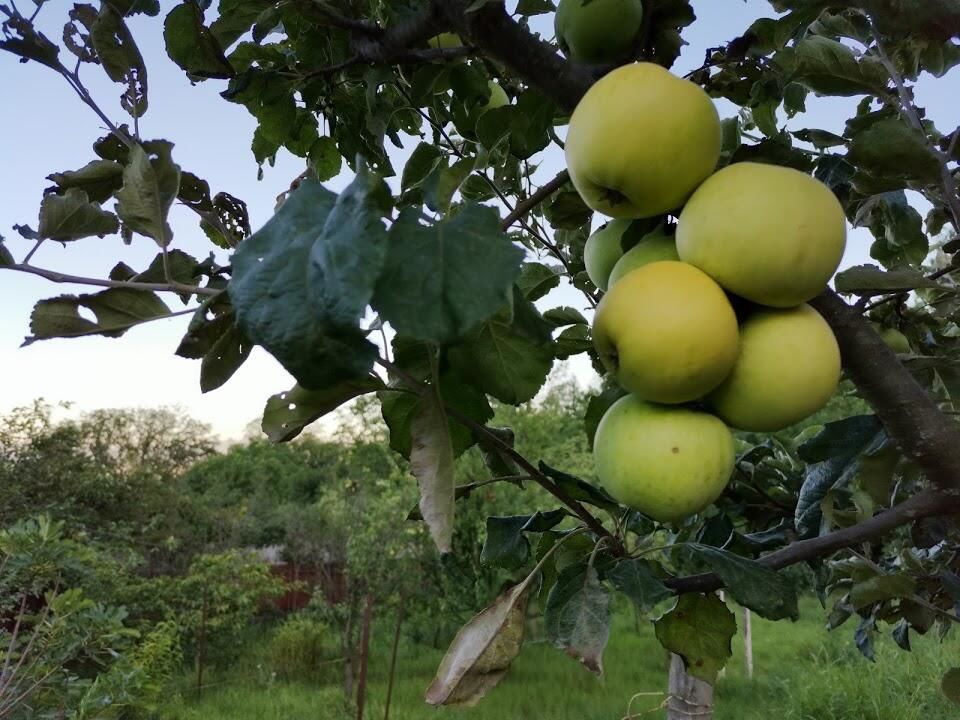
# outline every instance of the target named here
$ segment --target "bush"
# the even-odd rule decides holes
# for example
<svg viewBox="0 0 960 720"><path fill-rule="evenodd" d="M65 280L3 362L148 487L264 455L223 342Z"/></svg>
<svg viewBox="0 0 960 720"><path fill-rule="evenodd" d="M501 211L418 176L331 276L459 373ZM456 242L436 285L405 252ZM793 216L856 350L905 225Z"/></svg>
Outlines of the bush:
<svg viewBox="0 0 960 720"><path fill-rule="evenodd" d="M268 652L269 663L274 673L279 677L286 679L314 679L325 674L325 670L334 667L337 654L336 643L337 637L327 624L302 614L289 617L278 627L271 639Z"/></svg>

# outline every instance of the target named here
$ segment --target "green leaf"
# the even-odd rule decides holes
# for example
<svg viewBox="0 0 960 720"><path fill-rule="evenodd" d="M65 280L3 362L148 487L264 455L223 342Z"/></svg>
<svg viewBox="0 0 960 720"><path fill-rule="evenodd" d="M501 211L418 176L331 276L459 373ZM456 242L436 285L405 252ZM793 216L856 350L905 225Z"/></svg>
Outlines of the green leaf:
<svg viewBox="0 0 960 720"><path fill-rule="evenodd" d="M597 674L603 674L602 656L609 637L611 619L610 606L610 594L600 582L596 568L585 564L578 564L565 568L560 572L556 583L549 593L544 615L544 621L548 637L569 655L577 659L589 670Z"/></svg>
<svg viewBox="0 0 960 720"><path fill-rule="evenodd" d="M555 103L545 95L534 89L529 89L520 93L510 115L510 127L509 140L512 155L522 160L528 159L548 146L551 141L550 133L557 109Z"/></svg>
<svg viewBox="0 0 960 720"><path fill-rule="evenodd" d="M454 453L442 398L435 388L423 394L417 411L412 418L410 429L411 435L410 467L412 473L417 479L420 491L419 509L436 546L441 554L449 553L452 549L455 504Z"/></svg>
<svg viewBox="0 0 960 720"><path fill-rule="evenodd" d="M0 26L2 37L0 41L0 49L11 53L21 58L21 62L32 60L59 71L60 63L58 58L59 48L41 33L38 33L26 18L14 16L7 19Z"/></svg>
<svg viewBox="0 0 960 720"><path fill-rule="evenodd" d="M854 96L865 94L883 94L889 81L889 75L880 61L870 56L857 57L851 49L839 41L820 36L807 36L792 48L777 54L775 61L792 69L791 79L820 95Z"/></svg>
<svg viewBox="0 0 960 720"><path fill-rule="evenodd" d="M77 188L85 191L92 202L101 203L105 201L115 193L122 185L123 166L116 162L105 160L94 160L77 170L51 174L46 177L55 183L57 192L61 193L72 188Z"/></svg>
<svg viewBox="0 0 960 720"><path fill-rule="evenodd" d="M861 618L854 634L855 645L864 657L872 662L875 662L875 655L873 639L876 629L875 619L872 617Z"/></svg>
<svg viewBox="0 0 960 720"><path fill-rule="evenodd" d="M584 418L584 424L589 447L592 452L595 434L603 416L616 401L627 394L619 385L614 383L604 387L599 395L592 396L588 402Z"/></svg>
<svg viewBox="0 0 960 720"><path fill-rule="evenodd" d="M121 107L133 117L142 117L147 110L148 104L147 70L140 52L121 14L112 8L111 4L103 3L99 13L91 29L91 40L100 62L109 78L125 87L121 99Z"/></svg>
<svg viewBox="0 0 960 720"><path fill-rule="evenodd" d="M531 302L521 297L520 291L515 289L512 307L508 306L465 336L461 342L450 349L449 356L452 363L467 377L485 392L504 402L517 405L532 399L544 384L553 364L553 350L550 329Z"/></svg>
<svg viewBox="0 0 960 720"><path fill-rule="evenodd" d="M523 533L524 528L530 520L530 516L519 516L499 517L491 516L486 519L486 535L481 554L480 559L483 564L499 567L509 570L515 570L526 564L530 557L530 548L529 543Z"/></svg>
<svg viewBox="0 0 960 720"><path fill-rule="evenodd" d="M472 173L477 162L477 157L465 157L448 167L445 162L441 162L431 173L423 183L425 202L428 208L439 213L447 213L454 196L468 176Z"/></svg>
<svg viewBox="0 0 960 720"><path fill-rule="evenodd" d="M545 206L545 215L551 226L557 229L576 229L590 222L594 211L584 203L577 190L558 192L549 204Z"/></svg>
<svg viewBox="0 0 960 720"><path fill-rule="evenodd" d="M888 268L894 269L905 264L921 266L929 251L929 241L922 228L922 219L918 211L908 204L905 194L901 191L875 195L862 204L854 221L855 226L867 225L876 240L871 249L871 256L878 260Z"/></svg>
<svg viewBox="0 0 960 720"><path fill-rule="evenodd" d="M233 70L216 38L203 23L203 12L194 2L186 2L172 9L166 17L163 31L167 54L175 63L190 75L197 78L229 78L234 74Z"/></svg>
<svg viewBox="0 0 960 720"><path fill-rule="evenodd" d="M820 150L832 147L841 146L847 142L845 138L828 131L817 129L804 129L790 133L799 140L812 144L816 148Z"/></svg>
<svg viewBox="0 0 960 720"><path fill-rule="evenodd" d="M368 233L366 223L360 226L348 225L367 213L375 214L374 208L365 209L370 177L358 175L358 186L346 193L339 211L334 213L340 200L316 181L304 180L266 225L241 243L232 258L233 273L228 290L237 313L237 322L248 337L276 357L304 389L321 390L347 380L358 380L368 376L377 348L366 340L358 325L370 294L378 260L384 252L382 235ZM333 218L340 218L340 224L330 224Z"/></svg>
<svg viewBox="0 0 960 720"><path fill-rule="evenodd" d="M50 194L44 196L40 207L38 233L40 237L65 242L95 235L100 236L116 233L119 229L117 217L111 213L102 209L96 202L89 202L87 194L83 189L71 188L62 195Z"/></svg>
<svg viewBox="0 0 960 720"><path fill-rule="evenodd" d="M379 393L382 415L390 430L390 447L405 457L409 457L413 443L411 427L413 419L420 410L423 400L416 394L387 389ZM493 412L484 394L472 384L466 381L454 371L448 371L440 376L440 392L444 402L481 424L493 417ZM450 434L455 456L459 456L473 445L476 441L471 430L448 416Z"/></svg>
<svg viewBox="0 0 960 720"><path fill-rule="evenodd" d="M446 342L456 339L488 318L502 306L518 273L523 252L508 241L500 229L496 210L471 203L464 206L457 215L433 225L421 224L418 211L405 209L390 229L390 243L383 272L377 284L372 304L397 332L418 339ZM479 258L483 261L483 272L476 271Z"/></svg>
<svg viewBox="0 0 960 720"><path fill-rule="evenodd" d="M622 560L606 573L606 577L617 590L625 594L635 605L640 612L648 612L660 602L672 596L673 592L654 574L651 564L642 558Z"/></svg>
<svg viewBox="0 0 960 720"><path fill-rule="evenodd" d="M560 276L556 270L544 264L532 262L522 264L520 275L517 281L518 286L526 299L532 301L538 300L560 284Z"/></svg>
<svg viewBox="0 0 960 720"><path fill-rule="evenodd" d="M619 511L619 504L603 490L577 477L552 468L541 461L537 464L541 472L552 480L572 499L587 503L611 512Z"/></svg>
<svg viewBox="0 0 960 720"><path fill-rule="evenodd" d="M831 489L845 486L859 471L861 454L880 449L887 440L881 424L875 415L859 415L826 424L819 434L799 447L798 452L801 458L808 463L795 512L795 523L797 531L803 538L817 534L822 516L821 501Z"/></svg>
<svg viewBox="0 0 960 720"><path fill-rule="evenodd" d="M923 133L911 127L898 117L879 120L853 135L850 142L847 160L874 176L898 178L918 181L923 184L934 184L939 182L941 166L929 146Z"/></svg>
<svg viewBox="0 0 960 720"><path fill-rule="evenodd" d="M587 321L580 311L568 306L563 306L546 311L543 315L543 319L555 327L560 327L579 324L587 324Z"/></svg>
<svg viewBox="0 0 960 720"><path fill-rule="evenodd" d="M704 563L723 580L725 586L736 601L767 619L776 620L787 618L794 620L799 619L798 599L791 581L756 561L736 555L716 547L694 544L689 547L696 557Z"/></svg>
<svg viewBox="0 0 960 720"><path fill-rule="evenodd" d="M913 578L905 574L894 574L890 575L880 575L855 584L849 592L849 603L857 610L865 609L877 603L896 598L908 597L916 593L916 584Z"/></svg>
<svg viewBox="0 0 960 720"><path fill-rule="evenodd" d="M129 229L154 239L161 247L167 246L172 238L172 231L167 221L170 208L178 194L180 182L180 168L172 160L171 153L173 144L165 141L156 141L149 144L149 156L144 147L137 145L131 150L123 173L123 186L116 194L118 216Z"/></svg>
<svg viewBox="0 0 960 720"><path fill-rule="evenodd" d="M310 165L316 174L318 180L323 181L331 179L339 174L342 166L342 158L334 140L328 136L321 136L311 145L308 155Z"/></svg>
<svg viewBox="0 0 960 720"><path fill-rule="evenodd" d="M593 348L590 328L586 325L574 325L563 330L557 338L554 348L555 356L559 359L566 359L576 354L587 352Z"/></svg>
<svg viewBox="0 0 960 720"><path fill-rule="evenodd" d="M30 329L33 334L25 339L23 345L28 345L38 340L102 335L109 337L119 337L130 328L143 322L170 314L169 310L155 293L125 288L111 288L102 292L77 296L66 295L39 301L31 313ZM82 317L78 311L82 307L91 311L96 318L95 322Z"/></svg>
<svg viewBox="0 0 960 720"><path fill-rule="evenodd" d="M835 286L838 292L863 296L870 296L891 293L905 292L920 288L930 288L934 289L942 287L935 281L928 279L918 271L910 268L899 268L889 271L885 271L874 265L859 265L839 273L835 278Z"/></svg>
<svg viewBox="0 0 960 720"><path fill-rule="evenodd" d="M506 590L491 604L460 629L441 662L435 677L426 692L426 702L431 705L473 706L503 678L522 647L525 627L525 610L531 584L536 576L534 572L521 583Z"/></svg>
<svg viewBox="0 0 960 720"><path fill-rule="evenodd" d="M411 154L404 168L401 179L401 193L405 194L412 189L420 187L431 173L441 164L444 154L437 146L426 142L420 142Z"/></svg>
<svg viewBox="0 0 960 720"><path fill-rule="evenodd" d="M949 670L944 674L941 683L941 691L948 700L955 704L960 705L960 666Z"/></svg>
<svg viewBox="0 0 960 720"><path fill-rule="evenodd" d="M319 391L309 391L295 384L290 390L272 396L267 400L263 415L261 428L272 442L286 442L296 437L304 428L355 397L375 391L383 387L382 381L372 375L358 380L348 380Z"/></svg>
<svg viewBox="0 0 960 720"><path fill-rule="evenodd" d="M709 683L715 683L718 672L732 655L731 641L736 631L736 619L724 603L715 595L686 594L679 597L674 607L654 622L655 635L664 648L683 657L688 673Z"/></svg>
<svg viewBox="0 0 960 720"><path fill-rule="evenodd" d="M263 12L269 9L274 4L269 0L220 0L218 17L211 25L210 30L220 47L228 48L249 30Z"/></svg>
<svg viewBox="0 0 960 720"><path fill-rule="evenodd" d="M683 46L687 44L682 38L681 31L695 21L696 17L690 0L657 0L656 7L648 33L647 45L652 51L650 59L665 67L670 68L679 56ZM651 12L649 7L646 12Z"/></svg>
<svg viewBox="0 0 960 720"><path fill-rule="evenodd" d="M15 260L7 247L4 245L2 237L0 235L0 267L11 266L16 264Z"/></svg>
<svg viewBox="0 0 960 720"><path fill-rule="evenodd" d="M205 393L220 387L229 380L236 371L248 358L252 345L243 334L242 330L234 325L219 337L210 350L202 359L201 363L200 382L201 391Z"/></svg>
<svg viewBox="0 0 960 720"><path fill-rule="evenodd" d="M518 14L526 16L532 16L552 12L555 8L554 3L550 0L519 0L516 10Z"/></svg>

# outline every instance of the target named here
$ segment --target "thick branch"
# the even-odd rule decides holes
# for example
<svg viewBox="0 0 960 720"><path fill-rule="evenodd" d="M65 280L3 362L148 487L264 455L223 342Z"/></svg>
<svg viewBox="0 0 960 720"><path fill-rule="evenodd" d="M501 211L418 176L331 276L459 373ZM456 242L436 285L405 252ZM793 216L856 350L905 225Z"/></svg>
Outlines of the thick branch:
<svg viewBox="0 0 960 720"><path fill-rule="evenodd" d="M960 495L960 428L942 413L934 400L918 383L862 315L831 290L827 290L810 302L830 324L837 338L846 370L864 397L876 410L888 433L906 454L918 462L931 482L940 489Z"/></svg>
<svg viewBox="0 0 960 720"><path fill-rule="evenodd" d="M761 558L760 562L770 568L776 570L804 561L818 558L848 547L877 538L900 526L922 518L960 512L960 496L929 490L925 490L894 507L884 511L861 523L808 540L799 541ZM711 592L721 588L724 584L713 572L666 580L666 585L679 594L691 592Z"/></svg>
<svg viewBox="0 0 960 720"><path fill-rule="evenodd" d="M514 222L521 219L544 201L566 183L569 179L569 174L565 169L553 179L541 187L528 198L517 204L513 211L509 213L502 223L501 228L506 232Z"/></svg>

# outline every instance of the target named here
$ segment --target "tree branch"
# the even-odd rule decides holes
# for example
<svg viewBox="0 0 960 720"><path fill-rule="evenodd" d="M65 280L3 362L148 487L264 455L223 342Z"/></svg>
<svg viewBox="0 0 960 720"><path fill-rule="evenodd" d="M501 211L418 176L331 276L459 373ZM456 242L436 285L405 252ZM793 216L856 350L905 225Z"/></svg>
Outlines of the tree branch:
<svg viewBox="0 0 960 720"><path fill-rule="evenodd" d="M181 294L189 294L210 296L219 295L222 291L217 289L186 285L178 283L150 283L131 281L119 281L71 275L23 263L19 263L3 267L3 269L22 272L39 276L56 283L69 283L110 288L125 288L146 291L169 292Z"/></svg>
<svg viewBox="0 0 960 720"><path fill-rule="evenodd" d="M922 518L960 512L960 499L957 495L925 489L904 502L851 527L841 529L816 538L795 542L782 549L760 558L759 562L772 569L777 570L804 561L820 557L881 536L898 527ZM721 579L712 572L696 575L669 579L664 583L678 594L693 592L711 592L724 587Z"/></svg>
<svg viewBox="0 0 960 720"><path fill-rule="evenodd" d="M569 175L568 171L564 170L526 199L516 205L514 209L509 213L502 223L501 228L505 233L514 222L521 219L530 212L566 183L569 179Z"/></svg>

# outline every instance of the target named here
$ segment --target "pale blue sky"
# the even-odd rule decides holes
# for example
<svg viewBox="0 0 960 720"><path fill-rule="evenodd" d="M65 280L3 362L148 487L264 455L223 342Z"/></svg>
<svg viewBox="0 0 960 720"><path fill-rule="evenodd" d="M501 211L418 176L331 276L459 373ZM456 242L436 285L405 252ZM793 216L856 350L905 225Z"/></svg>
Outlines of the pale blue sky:
<svg viewBox="0 0 960 720"><path fill-rule="evenodd" d="M38 397L72 401L80 409L140 405L179 404L227 438L240 436L247 424L258 418L267 395L286 389L293 382L272 358L258 349L227 385L203 396L198 389L199 363L172 355L186 327L186 317L159 322L133 329L120 339L92 338L48 341L18 348L28 329L29 312L35 300L60 294L96 291L89 288L53 284L43 279L0 271L0 375L3 379L0 412ZM143 138L167 138L175 143L174 160L209 181L213 192L224 190L247 201L254 230L271 215L274 199L302 169L302 162L284 152L260 182L249 145L255 123L244 107L220 99L225 81L209 81L193 86L166 56L162 44L162 17L176 2L160 0L164 11L159 18L135 17L130 24L148 66L150 110L140 124ZM17 258L30 248L10 227L19 222L36 227L37 209L50 172L79 168L94 157L90 143L105 132L101 123L53 72L34 63L20 65L12 55L0 54L0 77L6 102L0 121L0 232ZM119 259L136 269L144 269L158 250L151 239L137 237L129 248L116 237L85 239L64 247L48 242L34 257L33 263L78 275L104 276ZM699 21L684 34L689 42L675 69L683 73L701 64L705 49L735 38L757 17L774 15L767 2L759 0L694 0ZM960 70L942 80L923 80L918 89L919 100L943 132L960 125ZM840 132L856 101L809 98L807 114L788 123L790 128L817 127ZM211 250L190 212L175 207L172 218L176 246L202 258ZM115 122L125 122L118 101L120 87L106 80L99 68L87 65L81 73L92 94ZM59 40L68 2L48 2L40 16L40 24L50 38ZM857 231L851 235L845 265L867 261L870 237ZM545 299L544 305L584 305L577 292L561 287ZM562 153L553 148L542 158L541 173L546 180L564 167ZM585 361L572 362L577 377L588 383L595 377ZM542 16L533 23L547 38L552 36L552 16ZM349 180L343 176L327 184L336 190ZM733 115L732 105L720 104L722 115ZM167 296L168 306L179 307L177 299ZM405 153L399 150L396 164L399 168Z"/></svg>

